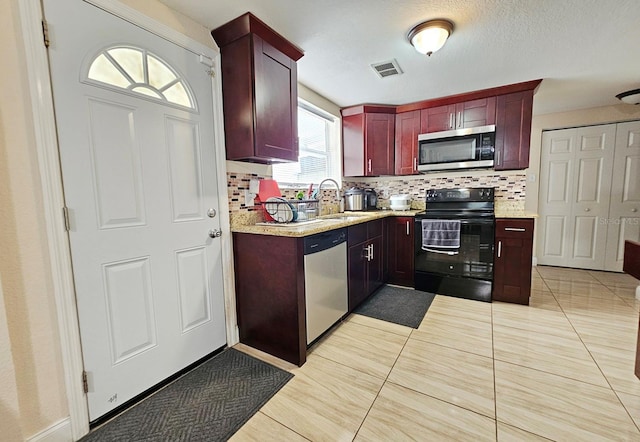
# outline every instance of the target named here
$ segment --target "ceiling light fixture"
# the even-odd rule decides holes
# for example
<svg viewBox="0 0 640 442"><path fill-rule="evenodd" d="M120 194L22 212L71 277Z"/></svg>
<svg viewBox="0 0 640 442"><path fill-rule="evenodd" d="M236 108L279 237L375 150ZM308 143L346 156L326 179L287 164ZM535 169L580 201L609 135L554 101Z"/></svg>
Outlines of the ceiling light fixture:
<svg viewBox="0 0 640 442"><path fill-rule="evenodd" d="M419 24L412 28L408 35L408 39L417 51L428 56L440 49L445 43L447 39L451 34L454 26L452 22L444 19L434 19Z"/></svg>
<svg viewBox="0 0 640 442"><path fill-rule="evenodd" d="M640 89L633 89L635 90L630 90L616 95L616 98L620 99L624 103L637 105L640 104Z"/></svg>

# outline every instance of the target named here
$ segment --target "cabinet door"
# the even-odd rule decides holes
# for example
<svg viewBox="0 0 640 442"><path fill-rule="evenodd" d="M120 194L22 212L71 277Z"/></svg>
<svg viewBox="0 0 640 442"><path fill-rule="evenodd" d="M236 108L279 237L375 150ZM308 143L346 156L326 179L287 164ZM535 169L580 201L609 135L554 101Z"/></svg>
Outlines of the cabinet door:
<svg viewBox="0 0 640 442"><path fill-rule="evenodd" d="M255 105L255 151L257 156L292 161L298 161L297 129L297 71L295 62L256 35L254 35Z"/></svg>
<svg viewBox="0 0 640 442"><path fill-rule="evenodd" d="M446 105L424 109L420 110L420 117L421 121L420 126L420 133L426 133L444 131L454 129L455 123L455 105Z"/></svg>
<svg viewBox="0 0 640 442"><path fill-rule="evenodd" d="M387 245L386 254L388 266L389 283L412 287L414 286L414 217L392 217L387 219L387 235L386 233Z"/></svg>
<svg viewBox="0 0 640 442"><path fill-rule="evenodd" d="M368 263L367 259L368 251L367 247L369 243L365 242L348 247L348 308L350 313L368 296L367 271Z"/></svg>
<svg viewBox="0 0 640 442"><path fill-rule="evenodd" d="M494 170L503 170L526 169L529 164L529 156L533 97L533 90L498 96L496 107L496 129Z"/></svg>
<svg viewBox="0 0 640 442"><path fill-rule="evenodd" d="M496 220L496 239L493 290L492 299L496 301L508 302L528 305L531 285L533 230L533 219L523 219L511 220Z"/></svg>
<svg viewBox="0 0 640 442"><path fill-rule="evenodd" d="M456 128L469 128L495 124L496 118L496 97L485 98L463 102L456 105Z"/></svg>
<svg viewBox="0 0 640 442"><path fill-rule="evenodd" d="M366 113L365 116L365 176L393 175L394 135L395 118L394 114L373 113Z"/></svg>
<svg viewBox="0 0 640 442"><path fill-rule="evenodd" d="M420 132L420 110L401 113L395 116L395 175L410 175L418 173L417 167L418 155L418 143L417 138Z"/></svg>

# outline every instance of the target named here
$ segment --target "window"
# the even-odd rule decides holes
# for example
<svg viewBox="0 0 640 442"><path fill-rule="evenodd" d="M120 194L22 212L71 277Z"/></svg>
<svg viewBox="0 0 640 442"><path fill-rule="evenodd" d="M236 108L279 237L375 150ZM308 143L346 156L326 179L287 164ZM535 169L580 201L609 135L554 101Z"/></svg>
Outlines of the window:
<svg viewBox="0 0 640 442"><path fill-rule="evenodd" d="M169 104L195 109L195 102L184 80L180 78L176 71L158 57L143 49L125 46L118 46L103 50L94 58L89 67L87 75L88 81L119 90L123 90Z"/></svg>
<svg viewBox="0 0 640 442"><path fill-rule="evenodd" d="M288 163L276 164L272 166L273 177L278 183L286 185L309 184L319 184L324 178L334 178L339 184L341 180L341 159L339 135L339 119L327 113L305 101L299 99L298 108L299 157L297 163Z"/></svg>

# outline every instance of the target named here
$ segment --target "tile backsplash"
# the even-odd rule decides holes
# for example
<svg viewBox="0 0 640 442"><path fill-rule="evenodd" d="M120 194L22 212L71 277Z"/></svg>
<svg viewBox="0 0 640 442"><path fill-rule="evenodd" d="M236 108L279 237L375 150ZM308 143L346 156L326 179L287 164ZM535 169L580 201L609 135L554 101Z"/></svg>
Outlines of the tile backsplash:
<svg viewBox="0 0 640 442"><path fill-rule="evenodd" d="M343 190L355 186L374 189L378 194L378 207L388 207L390 196L400 194L410 194L412 201L412 209L422 210L425 206L425 190L443 188L486 187L494 187L496 203L524 204L526 185L526 173L519 171L489 172L485 175L475 173L468 176L442 177L432 177L428 175L405 177L391 177L369 178L360 182L352 176L343 180ZM261 210L261 206L250 207L245 205L244 191L249 189L250 179L268 179L272 177L253 173L227 173L229 207L232 225L254 224L264 220ZM322 191L321 199L323 212L330 210L336 211L338 206L335 200L335 190L328 188ZM308 190L308 185L296 189L288 188L281 189L284 197L288 199L293 199L298 190Z"/></svg>

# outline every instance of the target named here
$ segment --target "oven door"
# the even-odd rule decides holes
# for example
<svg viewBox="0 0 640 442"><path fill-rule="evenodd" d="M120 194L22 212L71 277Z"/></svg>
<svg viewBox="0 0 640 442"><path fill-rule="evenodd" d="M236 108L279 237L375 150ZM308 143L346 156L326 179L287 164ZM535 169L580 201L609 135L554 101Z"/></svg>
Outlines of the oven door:
<svg viewBox="0 0 640 442"><path fill-rule="evenodd" d="M491 281L493 278L494 244L495 222L493 218L466 218L460 219L460 248L450 253L440 253L423 249L422 242L422 218L416 218L415 235L415 271L450 276L460 278L471 278Z"/></svg>

